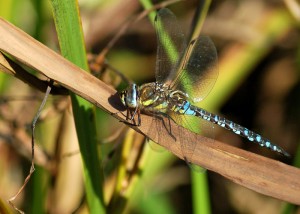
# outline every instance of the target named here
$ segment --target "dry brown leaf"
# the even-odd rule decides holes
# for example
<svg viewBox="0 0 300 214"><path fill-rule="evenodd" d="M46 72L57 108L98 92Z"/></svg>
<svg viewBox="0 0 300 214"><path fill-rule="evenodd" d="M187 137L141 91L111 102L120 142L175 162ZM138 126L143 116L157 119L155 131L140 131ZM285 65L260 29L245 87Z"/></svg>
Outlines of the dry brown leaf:
<svg viewBox="0 0 300 214"><path fill-rule="evenodd" d="M172 131L175 137L180 132L190 136L198 142L193 156L188 158L194 163L216 172L233 181L248 188L269 196L300 205L300 170L295 167L236 148L217 141L214 141L205 137L191 133L187 130L172 124L176 128ZM43 74L66 88L106 111L115 117L121 120L125 120L125 118L121 113L116 114L121 107L119 99L116 95L116 91L112 88L76 66L11 24L0 18L0 51L11 56L19 62L28 66ZM180 143L170 136L160 140L160 144L180 158L183 159L180 147ZM132 127L137 131L155 140L155 134L146 135L147 131L151 123L151 117L142 114L142 123L140 127ZM1 68L5 67L5 63L0 61Z"/></svg>

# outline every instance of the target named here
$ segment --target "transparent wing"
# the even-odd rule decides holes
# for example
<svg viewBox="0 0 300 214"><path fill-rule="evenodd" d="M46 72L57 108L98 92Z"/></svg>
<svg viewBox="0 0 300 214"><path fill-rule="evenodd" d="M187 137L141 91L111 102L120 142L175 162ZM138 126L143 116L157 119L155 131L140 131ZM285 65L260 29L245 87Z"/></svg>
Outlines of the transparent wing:
<svg viewBox="0 0 300 214"><path fill-rule="evenodd" d="M167 83L175 77L176 72L178 65L180 61L179 59L182 55L185 48L184 35L182 31L179 26L176 16L169 10L164 8L159 10L155 19L155 26L157 37L157 49L156 72L156 81L160 83Z"/></svg>
<svg viewBox="0 0 300 214"><path fill-rule="evenodd" d="M218 76L218 61L217 52L214 44L209 37L205 36L200 36L195 40L191 41L189 45L181 62L180 67L178 73L171 84L172 89L178 89L182 91L187 93L193 102L198 102L202 100L206 97L213 87L215 83Z"/></svg>
<svg viewBox="0 0 300 214"><path fill-rule="evenodd" d="M181 126L197 134L200 134L209 137L213 139L214 137L214 128L213 124L207 121L194 117L190 115L181 115L174 113L170 111L168 113L172 119L174 121ZM190 163L193 157L194 151L196 147L197 142L198 143L196 139L196 135L192 134L188 134L188 136L186 132L178 132L179 134L178 138L179 138L182 153L184 157L188 164Z"/></svg>
<svg viewBox="0 0 300 214"><path fill-rule="evenodd" d="M173 142L177 140L177 136L173 135L173 133L178 133L178 125L173 123L172 125L170 122L170 118L157 114L158 115L152 115L154 116L148 131L147 130L147 135L153 137L150 139L159 144L159 146L163 138L169 144L165 145L168 149L169 148L172 146L178 146L176 150L181 151L178 145L180 144L175 145L171 145L171 142Z"/></svg>

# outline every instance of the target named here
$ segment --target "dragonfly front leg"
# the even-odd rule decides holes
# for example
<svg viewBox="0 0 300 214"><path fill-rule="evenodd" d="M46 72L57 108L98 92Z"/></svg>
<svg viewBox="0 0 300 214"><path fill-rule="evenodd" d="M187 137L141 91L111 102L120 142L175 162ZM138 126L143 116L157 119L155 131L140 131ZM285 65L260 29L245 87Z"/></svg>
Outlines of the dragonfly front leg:
<svg viewBox="0 0 300 214"><path fill-rule="evenodd" d="M126 112L127 112L126 115L126 121L132 121L132 123L126 122L127 124L136 126L140 126L141 123L140 110L139 108L135 108L134 110L128 108ZM138 125L136 122L135 118L136 114L138 118Z"/></svg>
<svg viewBox="0 0 300 214"><path fill-rule="evenodd" d="M129 119L130 110L127 108L126 111L126 121L130 120Z"/></svg>
<svg viewBox="0 0 300 214"><path fill-rule="evenodd" d="M131 117L130 121L131 119L134 123L134 125L140 126L141 123L140 110L138 107L139 106L137 106L134 111L132 115L131 113ZM138 124L136 124L135 119L134 119L137 114L138 118ZM132 114L132 111L131 112Z"/></svg>
<svg viewBox="0 0 300 214"><path fill-rule="evenodd" d="M132 112L132 110L128 108L127 107L126 113L126 122L123 123L125 123L129 125L136 125ZM133 121L133 124L129 122L127 122L128 121Z"/></svg>

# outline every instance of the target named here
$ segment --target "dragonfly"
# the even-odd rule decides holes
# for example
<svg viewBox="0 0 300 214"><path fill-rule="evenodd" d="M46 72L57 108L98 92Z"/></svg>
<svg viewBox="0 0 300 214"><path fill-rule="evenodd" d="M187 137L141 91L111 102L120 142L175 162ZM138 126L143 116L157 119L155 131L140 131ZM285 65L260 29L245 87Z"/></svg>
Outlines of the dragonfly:
<svg viewBox="0 0 300 214"><path fill-rule="evenodd" d="M217 51L214 44L208 36L200 36L186 45L185 37L181 30L176 17L169 9L164 8L158 11L155 20L155 27L158 41L157 50L156 70L155 73L156 81L144 84L140 86L134 83L129 84L129 86L119 94L121 101L127 110L126 120L131 120L137 127L142 123L140 115L142 113L153 116L153 121L150 129L160 133L160 129L167 126L161 124L161 118L167 118L172 120L180 126L194 130L198 125L194 122L190 122L190 117L200 118L205 124L210 122L211 126L217 125L247 139L251 142L257 143L261 146L285 156L290 155L279 146L273 143L268 139L244 127L225 118L209 112L206 110L197 106L196 103L204 99L212 89L218 76L218 62ZM181 146L182 150L186 148L195 148L193 144L198 143L188 138L188 136L175 136L180 138L180 144L187 144ZM182 151L186 160L188 160L188 152ZM167 132L171 134L171 129ZM137 122L134 120L137 116Z"/></svg>

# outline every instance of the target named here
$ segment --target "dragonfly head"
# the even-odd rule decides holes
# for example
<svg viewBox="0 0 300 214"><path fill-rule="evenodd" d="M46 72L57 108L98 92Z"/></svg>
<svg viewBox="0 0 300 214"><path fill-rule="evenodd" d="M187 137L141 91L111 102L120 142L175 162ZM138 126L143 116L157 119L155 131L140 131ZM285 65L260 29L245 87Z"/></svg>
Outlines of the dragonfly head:
<svg viewBox="0 0 300 214"><path fill-rule="evenodd" d="M125 107L131 108L133 109L138 107L138 89L137 85L133 83L134 84L130 84L127 89L123 90L120 94L120 97L121 101Z"/></svg>

